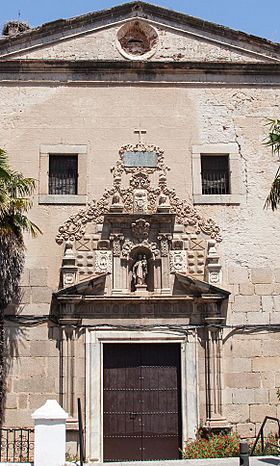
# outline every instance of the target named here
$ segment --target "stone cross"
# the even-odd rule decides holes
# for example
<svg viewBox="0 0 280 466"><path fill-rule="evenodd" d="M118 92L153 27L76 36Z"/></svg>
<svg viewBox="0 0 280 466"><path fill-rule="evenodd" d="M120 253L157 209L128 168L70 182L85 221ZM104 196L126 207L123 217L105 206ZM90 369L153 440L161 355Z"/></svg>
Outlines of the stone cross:
<svg viewBox="0 0 280 466"><path fill-rule="evenodd" d="M142 139L141 138L142 134L146 134L147 132L146 130L142 130L140 127L139 129L135 129L134 132L136 135L138 132L139 139L139 143L142 143Z"/></svg>

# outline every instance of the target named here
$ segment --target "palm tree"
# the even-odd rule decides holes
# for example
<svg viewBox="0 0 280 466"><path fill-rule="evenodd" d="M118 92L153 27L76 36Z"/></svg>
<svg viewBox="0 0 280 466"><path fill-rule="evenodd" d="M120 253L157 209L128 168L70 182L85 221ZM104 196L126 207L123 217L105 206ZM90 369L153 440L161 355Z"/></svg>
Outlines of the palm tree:
<svg viewBox="0 0 280 466"><path fill-rule="evenodd" d="M274 120L269 120L268 124L270 125L269 131L269 135L265 144L272 148L272 153L277 155L279 158L280 152L280 122L279 118ZM270 191L268 195L265 203L265 207L271 207L272 210L276 210L280 202L280 166L279 166L275 175Z"/></svg>
<svg viewBox="0 0 280 466"><path fill-rule="evenodd" d="M20 296L20 280L23 269L24 261L24 240L23 235L25 232L29 233L34 237L42 231L32 222L28 219L27 214L32 205L31 197L35 188L35 180L31 178L26 178L20 173L12 170L9 165L6 153L0 148L0 419L3 419L3 405L5 389L5 346L4 323L4 310L11 302L19 302Z"/></svg>

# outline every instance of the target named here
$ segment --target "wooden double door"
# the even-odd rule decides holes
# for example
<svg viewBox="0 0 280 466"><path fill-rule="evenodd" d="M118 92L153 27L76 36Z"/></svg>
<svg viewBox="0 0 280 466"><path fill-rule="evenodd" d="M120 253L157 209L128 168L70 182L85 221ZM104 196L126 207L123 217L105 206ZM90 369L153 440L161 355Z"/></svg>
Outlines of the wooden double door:
<svg viewBox="0 0 280 466"><path fill-rule="evenodd" d="M181 409L180 344L105 344L103 357L104 377L103 409L104 461L154 460L159 459L179 459L181 444Z"/></svg>

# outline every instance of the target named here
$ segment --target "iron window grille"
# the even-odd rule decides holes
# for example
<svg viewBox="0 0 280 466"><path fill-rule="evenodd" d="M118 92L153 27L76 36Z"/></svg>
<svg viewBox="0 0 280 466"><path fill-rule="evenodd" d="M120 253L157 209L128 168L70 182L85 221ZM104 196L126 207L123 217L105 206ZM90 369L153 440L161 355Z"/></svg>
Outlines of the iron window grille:
<svg viewBox="0 0 280 466"><path fill-rule="evenodd" d="M229 159L228 155L221 155L217 156L207 155L201 155L201 172L202 190L202 194L209 195L221 195L230 194L230 180L229 163Z"/></svg>
<svg viewBox="0 0 280 466"><path fill-rule="evenodd" d="M78 186L78 159L77 155L49 155L49 194L60 195L76 195Z"/></svg>

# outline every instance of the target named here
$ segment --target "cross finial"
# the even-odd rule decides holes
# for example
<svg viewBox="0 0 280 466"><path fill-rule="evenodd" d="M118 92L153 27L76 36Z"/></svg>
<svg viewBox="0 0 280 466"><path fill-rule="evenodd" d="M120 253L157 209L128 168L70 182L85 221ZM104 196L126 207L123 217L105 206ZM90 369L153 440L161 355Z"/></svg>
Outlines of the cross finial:
<svg viewBox="0 0 280 466"><path fill-rule="evenodd" d="M146 130L142 130L140 127L139 129L135 129L134 132L136 134L138 134L139 138L139 143L142 143L142 139L141 138L142 134L146 134L147 132Z"/></svg>

